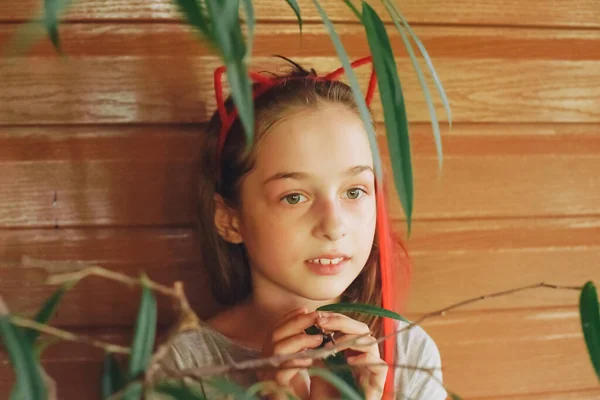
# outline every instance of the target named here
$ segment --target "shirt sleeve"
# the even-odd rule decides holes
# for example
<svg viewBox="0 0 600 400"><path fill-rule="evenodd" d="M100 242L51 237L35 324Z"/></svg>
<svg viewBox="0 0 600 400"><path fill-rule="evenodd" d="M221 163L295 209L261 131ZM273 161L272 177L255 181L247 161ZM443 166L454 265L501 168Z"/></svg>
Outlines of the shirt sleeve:
<svg viewBox="0 0 600 400"><path fill-rule="evenodd" d="M427 372L415 369L406 368L404 376L406 380L403 386L402 393L397 396L398 400L402 399L419 400L445 400L448 395L442 384L443 380L441 368L441 359L439 349L431 337L420 327L416 326L409 330L408 337L404 349L406 356L406 363L410 366L414 366L422 368L433 368L432 373L433 377Z"/></svg>

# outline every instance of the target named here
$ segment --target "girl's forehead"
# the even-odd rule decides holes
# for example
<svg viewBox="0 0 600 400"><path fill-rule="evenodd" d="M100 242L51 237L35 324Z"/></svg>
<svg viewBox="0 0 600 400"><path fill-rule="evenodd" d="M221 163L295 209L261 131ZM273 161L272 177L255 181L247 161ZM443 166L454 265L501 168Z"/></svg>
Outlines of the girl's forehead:
<svg viewBox="0 0 600 400"><path fill-rule="evenodd" d="M350 168L360 165L373 166L372 155L367 134L361 119L356 114L346 106L335 104L323 104L316 108L306 108L287 116L276 123L260 142L257 150L256 169L261 173L268 174L299 171L316 174L326 173L333 174L346 172Z"/></svg>

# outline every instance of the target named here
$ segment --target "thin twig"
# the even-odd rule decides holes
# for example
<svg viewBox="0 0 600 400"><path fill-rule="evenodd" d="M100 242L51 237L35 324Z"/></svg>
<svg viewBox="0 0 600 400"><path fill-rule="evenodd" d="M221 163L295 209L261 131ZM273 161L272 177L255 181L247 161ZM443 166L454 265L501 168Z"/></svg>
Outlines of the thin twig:
<svg viewBox="0 0 600 400"><path fill-rule="evenodd" d="M78 342L101 348L109 352L115 353L130 354L130 348L117 345L94 339L87 336L74 334L45 324L42 324L32 320L18 316L11 316L10 321L15 325L26 328L30 328L62 339L68 341Z"/></svg>
<svg viewBox="0 0 600 400"><path fill-rule="evenodd" d="M557 285L542 282L525 286L513 289L480 296L462 301L439 310L425 314L414 322L409 323L408 325L388 335L382 337L377 340L378 344L406 330L412 329L415 326L419 325L426 320L436 316L444 316L447 312L476 302L498 297L504 296L518 292L528 290L540 288L547 288L561 290L574 290L581 291L583 287L579 286Z"/></svg>
<svg viewBox="0 0 600 400"><path fill-rule="evenodd" d="M144 284L137 278L133 278L127 275L111 271L98 266L91 266L80 271L53 275L48 278L46 283L52 285L58 285L66 282L77 281L92 275L98 276L123 283L132 286L140 286L145 285L157 292L161 293L165 295L177 298L176 292L171 288L157 283L149 279L147 279Z"/></svg>

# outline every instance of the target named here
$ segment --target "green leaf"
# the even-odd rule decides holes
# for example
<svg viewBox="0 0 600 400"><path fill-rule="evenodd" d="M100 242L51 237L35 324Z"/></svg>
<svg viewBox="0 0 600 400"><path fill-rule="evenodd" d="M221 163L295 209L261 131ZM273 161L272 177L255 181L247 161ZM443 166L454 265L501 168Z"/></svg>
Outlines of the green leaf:
<svg viewBox="0 0 600 400"><path fill-rule="evenodd" d="M59 304L63 297L73 286L77 282L67 282L58 289L55 292L46 302L38 312L34 318L37 323L47 324L53 316ZM24 329L24 333L29 343L34 344L39 336L40 332L34 329L27 328Z"/></svg>
<svg viewBox="0 0 600 400"><path fill-rule="evenodd" d="M442 168L443 158L443 153L440 129L434 104L427 84L418 60L416 56L411 43L399 21L398 12L389 0L383 0L390 16L391 16L397 29L401 36L410 58L416 73L426 101L431 121L431 124L436 145L438 161L438 165L440 169Z"/></svg>
<svg viewBox="0 0 600 400"><path fill-rule="evenodd" d="M344 2L355 15L359 21L362 21L362 16L360 12L352 2L351 0L344 0Z"/></svg>
<svg viewBox="0 0 600 400"><path fill-rule="evenodd" d="M368 304L358 303L334 303L317 308L317 311L347 312L353 312L370 315L390 318L392 319L404 321L404 322L411 323L410 321L398 314L392 311L376 306Z"/></svg>
<svg viewBox="0 0 600 400"><path fill-rule="evenodd" d="M309 368L308 373L311 377L316 376L320 377L326 380L338 389L343 399L352 400L364 400L364 398L358 393L342 379L330 371L326 369L318 368Z"/></svg>
<svg viewBox="0 0 600 400"><path fill-rule="evenodd" d="M318 0L312 0L319 13L322 20L333 43L337 54L345 71L349 83L351 88L363 122L368 135L373 158L377 181L381 181L383 177L382 172L382 168L376 136L373 125L371 121L371 115L361 91L359 84L344 47L330 20L320 4Z"/></svg>
<svg viewBox="0 0 600 400"><path fill-rule="evenodd" d="M413 209L413 180L410 143L408 129L408 123L402 90L394 57L389 39L383 22L368 3L363 2L363 21L366 31L369 45L373 58L384 115L388 145L391 158L396 189L398 193L407 219L408 233L410 234Z"/></svg>
<svg viewBox="0 0 600 400"><path fill-rule="evenodd" d="M326 358L324 362L327 367L337 367L331 371L332 373L341 379L355 392L359 394L361 398L364 398L364 393L362 389L356 382L355 378L343 352L339 352L335 354ZM342 393L342 399L345 400L349 398Z"/></svg>
<svg viewBox="0 0 600 400"><path fill-rule="evenodd" d="M254 108L252 94L252 87L244 59L246 52L240 25L236 24L228 30L226 24L214 24L215 41L223 57L226 68L227 76L231 90L231 94L244 130L248 149L252 146L254 138ZM217 0L207 0L208 9L211 20L215 21L219 20L222 14L223 10Z"/></svg>
<svg viewBox="0 0 600 400"><path fill-rule="evenodd" d="M579 304L582 328L589 355L597 376L600 381L600 312L596 287L590 280L584 286L581 292Z"/></svg>
<svg viewBox="0 0 600 400"><path fill-rule="evenodd" d="M213 34L210 23L210 19L207 18L203 10L197 0L174 0L178 8L190 25L196 29L207 38L212 45L215 45Z"/></svg>
<svg viewBox="0 0 600 400"><path fill-rule="evenodd" d="M254 9L252 0L243 0L243 5L246 16L246 23L248 27L247 40L247 50L244 56L247 61L252 57L254 38L255 32L256 18L254 13Z"/></svg>
<svg viewBox="0 0 600 400"><path fill-rule="evenodd" d="M255 383L249 387L246 391L246 395L250 395L253 396L264 390L264 389L277 384L273 381L261 381ZM284 392L287 396L288 400L300 400L300 398L296 396L292 393L288 391Z"/></svg>
<svg viewBox="0 0 600 400"><path fill-rule="evenodd" d="M114 354L107 352L104 359L104 367L102 379L102 395L104 400L120 390L125 386L125 379L118 362Z"/></svg>
<svg viewBox="0 0 600 400"><path fill-rule="evenodd" d="M229 379L222 376L219 376L205 381L207 384L219 390L221 394L226 395L231 395L234 399L238 400L258 400L258 398L254 395L247 393L246 389L235 382Z"/></svg>
<svg viewBox="0 0 600 400"><path fill-rule="evenodd" d="M153 388L154 392L167 395L179 400L181 399L192 400L207 400L205 396L188 386L181 382L176 383L172 382L161 382Z"/></svg>
<svg viewBox="0 0 600 400"><path fill-rule="evenodd" d="M18 389L15 387L11 396L20 394L21 398L28 400L46 400L47 396L47 390L41 372L41 367L35 355L32 344L28 341L18 328L11 323L8 314L4 314L0 316L0 333L2 337L4 345L9 355L18 384Z"/></svg>
<svg viewBox="0 0 600 400"><path fill-rule="evenodd" d="M402 21L402 23L409 33L415 42L421 53L429 69L447 114L449 126L452 127L452 114L450 105L446 94L440 79L435 69L432 61L425 47L408 22L399 11L398 11L393 2L389 1L389 3L394 11L396 16Z"/></svg>
<svg viewBox="0 0 600 400"><path fill-rule="evenodd" d="M143 390L143 385L140 381L136 381L128 385L120 399L123 400L137 400L141 399L142 394Z"/></svg>
<svg viewBox="0 0 600 400"><path fill-rule="evenodd" d="M64 0L44 0L44 23L49 37L53 45L58 52L62 53L59 36L58 25L59 14L61 13L63 9L69 2Z"/></svg>
<svg viewBox="0 0 600 400"><path fill-rule="evenodd" d="M291 7L295 14L297 18L299 26L300 32L301 33L302 33L303 25L303 21L301 17L301 13L300 8L297 2L297 0L286 0L286 1L290 7Z"/></svg>
<svg viewBox="0 0 600 400"><path fill-rule="evenodd" d="M136 379L144 372L151 357L156 333L157 311L156 300L152 291L147 285L147 278L144 274L141 279L144 284L142 291L140 307L138 313L132 347L132 351L129 364L128 381Z"/></svg>
<svg viewBox="0 0 600 400"><path fill-rule="evenodd" d="M49 37L53 45L59 54L62 54L58 28L60 16L64 13L70 4L72 0L44 0L41 15L25 23L19 25L14 35L8 40L4 49L5 55L16 56L22 55L40 40L47 36Z"/></svg>

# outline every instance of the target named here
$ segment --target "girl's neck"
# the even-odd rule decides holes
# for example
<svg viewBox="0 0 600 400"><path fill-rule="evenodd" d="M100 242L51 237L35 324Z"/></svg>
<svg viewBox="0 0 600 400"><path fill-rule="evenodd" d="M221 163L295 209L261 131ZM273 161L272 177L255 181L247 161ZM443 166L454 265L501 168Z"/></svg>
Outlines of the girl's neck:
<svg viewBox="0 0 600 400"><path fill-rule="evenodd" d="M262 347L270 328L280 322L283 316L293 310L304 307L310 312L323 305L332 303L336 301L335 299L328 301L314 301L307 299L286 297L285 299L264 298L259 295L253 294L243 302L221 313L208 321L209 325L235 342L247 347L260 350Z"/></svg>

